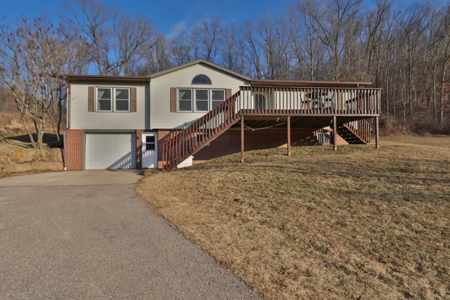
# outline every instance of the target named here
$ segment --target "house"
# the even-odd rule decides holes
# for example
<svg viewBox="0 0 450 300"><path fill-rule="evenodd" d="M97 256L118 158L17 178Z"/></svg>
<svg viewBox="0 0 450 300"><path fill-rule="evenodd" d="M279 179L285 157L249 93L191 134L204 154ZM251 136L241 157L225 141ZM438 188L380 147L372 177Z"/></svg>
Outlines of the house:
<svg viewBox="0 0 450 300"><path fill-rule="evenodd" d="M65 162L67 170L98 169L159 168L167 170L196 161L205 160L235 152L241 151L244 160L244 150L268 148L286 145L289 153L291 145L308 145L326 143L331 138L335 148L340 143L369 143L372 126L366 119L375 119L376 144L378 148L378 118L380 114L380 90L366 87L371 83L363 82L319 82L254 80L204 60L197 60L186 64L148 76L114 76L66 75L69 86L67 113L67 129L65 133Z"/></svg>

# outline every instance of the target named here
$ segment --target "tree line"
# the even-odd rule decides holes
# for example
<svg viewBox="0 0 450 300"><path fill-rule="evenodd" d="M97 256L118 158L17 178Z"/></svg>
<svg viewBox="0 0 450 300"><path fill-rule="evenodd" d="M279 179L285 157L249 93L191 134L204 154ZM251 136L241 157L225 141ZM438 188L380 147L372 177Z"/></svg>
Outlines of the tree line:
<svg viewBox="0 0 450 300"><path fill-rule="evenodd" d="M371 81L373 87L383 88L382 113L387 120L396 120L411 127L425 127L430 131L448 131L450 103L449 71L450 63L450 3L422 2L401 4L393 0L377 0L370 2L359 0L300 0L294 5L286 7L280 15L262 14L257 19L239 24L215 18L203 19L188 27L178 27L166 36L159 32L152 21L141 15L131 16L98 0L77 0L64 4L59 24L54 24L47 18L28 19L25 15L13 21L5 19L0 24L0 86L12 93L16 107L23 117L33 119L38 135L35 146L40 148L45 127L52 126L58 133L65 100L65 83L59 74L148 75L201 58L255 79L290 80Z"/></svg>

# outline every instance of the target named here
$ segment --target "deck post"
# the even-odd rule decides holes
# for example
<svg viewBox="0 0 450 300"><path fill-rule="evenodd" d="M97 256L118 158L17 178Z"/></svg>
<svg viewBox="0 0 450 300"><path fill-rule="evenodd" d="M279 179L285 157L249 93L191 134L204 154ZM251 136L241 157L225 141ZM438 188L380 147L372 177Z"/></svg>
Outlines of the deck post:
<svg viewBox="0 0 450 300"><path fill-rule="evenodd" d="M241 163L244 163L244 116L241 116L241 122L240 120L241 124Z"/></svg>
<svg viewBox="0 0 450 300"><path fill-rule="evenodd" d="M287 116L287 156L290 156L291 152L291 131L290 116Z"/></svg>
<svg viewBox="0 0 450 300"><path fill-rule="evenodd" d="M333 147L334 151L337 151L337 117L335 116L333 116Z"/></svg>
<svg viewBox="0 0 450 300"><path fill-rule="evenodd" d="M376 149L379 149L379 117L375 117L375 139Z"/></svg>

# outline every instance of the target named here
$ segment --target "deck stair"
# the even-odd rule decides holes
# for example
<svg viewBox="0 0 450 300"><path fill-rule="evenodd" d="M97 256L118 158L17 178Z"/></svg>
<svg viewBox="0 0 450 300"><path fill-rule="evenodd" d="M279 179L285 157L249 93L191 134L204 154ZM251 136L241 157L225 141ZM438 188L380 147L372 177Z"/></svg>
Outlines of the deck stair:
<svg viewBox="0 0 450 300"><path fill-rule="evenodd" d="M371 138L372 126L370 123L365 120L360 120L356 121L350 122L337 126L337 133L346 141L350 144L366 144L370 143Z"/></svg>
<svg viewBox="0 0 450 300"><path fill-rule="evenodd" d="M161 145L159 148L162 158L163 165L162 170L170 170L198 151L219 136L233 125L237 123L240 119L240 112L236 108L236 101L239 96L240 91L233 95L207 113L202 117L198 119L185 129L170 134Z"/></svg>

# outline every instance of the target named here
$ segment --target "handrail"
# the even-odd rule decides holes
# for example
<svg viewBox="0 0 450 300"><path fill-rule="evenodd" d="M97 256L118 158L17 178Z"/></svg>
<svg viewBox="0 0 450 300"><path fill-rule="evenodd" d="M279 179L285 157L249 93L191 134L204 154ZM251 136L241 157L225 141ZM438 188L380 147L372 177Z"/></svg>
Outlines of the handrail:
<svg viewBox="0 0 450 300"><path fill-rule="evenodd" d="M200 118L195 121L187 127L175 133L170 133L169 137L162 142L159 148L161 155L162 166L163 170L169 170L176 166L184 160L189 157L238 121L240 116L235 107L236 101L239 97L239 91Z"/></svg>
<svg viewBox="0 0 450 300"><path fill-rule="evenodd" d="M372 126L367 120L363 119L364 120L359 120L346 123L343 125L355 135L362 141L367 144L370 143L371 139L372 131Z"/></svg>

